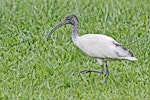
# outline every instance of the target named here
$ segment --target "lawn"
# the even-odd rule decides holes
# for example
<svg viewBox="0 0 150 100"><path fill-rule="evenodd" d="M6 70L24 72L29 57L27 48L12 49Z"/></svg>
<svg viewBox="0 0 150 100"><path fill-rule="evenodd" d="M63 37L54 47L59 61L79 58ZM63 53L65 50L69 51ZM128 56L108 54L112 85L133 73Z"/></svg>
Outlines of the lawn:
<svg viewBox="0 0 150 100"><path fill-rule="evenodd" d="M150 100L150 0L0 0L0 100L81 100ZM97 34L104 34L110 36L133 52L138 59L136 62L124 61L113 61L109 63L109 68L110 74L107 84L102 84L104 76L96 73L86 74L79 74L80 71L89 68L100 70L101 68L95 59L89 57L77 48L73 43L71 37L71 26L67 25L62 27L53 33L51 38L47 43L46 39L52 27L61 21L70 14L74 14L78 16L79 20L79 34L82 35L90 33Z"/></svg>

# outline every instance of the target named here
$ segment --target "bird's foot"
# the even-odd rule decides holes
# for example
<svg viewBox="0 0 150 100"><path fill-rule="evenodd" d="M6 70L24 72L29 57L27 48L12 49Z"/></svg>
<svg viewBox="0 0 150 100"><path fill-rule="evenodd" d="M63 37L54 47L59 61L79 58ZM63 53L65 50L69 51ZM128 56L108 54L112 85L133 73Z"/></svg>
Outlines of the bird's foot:
<svg viewBox="0 0 150 100"><path fill-rule="evenodd" d="M86 69L82 71L79 72L82 73L89 73L94 72L98 73L103 74L105 75L105 79L104 79L103 83L107 83L108 78L109 74L110 73L106 70L107 71L103 70L100 71L98 70Z"/></svg>
<svg viewBox="0 0 150 100"><path fill-rule="evenodd" d="M86 69L82 71L79 72L82 73L89 73L94 72L102 74L103 72L98 70Z"/></svg>

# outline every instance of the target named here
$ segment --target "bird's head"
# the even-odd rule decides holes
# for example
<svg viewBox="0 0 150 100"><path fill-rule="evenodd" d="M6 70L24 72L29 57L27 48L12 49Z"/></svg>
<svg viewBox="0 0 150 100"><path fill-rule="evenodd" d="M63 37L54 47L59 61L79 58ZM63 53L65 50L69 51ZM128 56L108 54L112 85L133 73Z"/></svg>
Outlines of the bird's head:
<svg viewBox="0 0 150 100"><path fill-rule="evenodd" d="M72 24L73 25L77 23L78 21L78 19L76 15L72 14L72 15L66 17L64 21L62 22L65 24Z"/></svg>
<svg viewBox="0 0 150 100"><path fill-rule="evenodd" d="M66 24L70 24L73 25L78 24L78 19L76 15L72 14L73 15L68 16L61 22L54 27L53 27L48 36L47 40L49 40L50 37L53 32L60 27Z"/></svg>

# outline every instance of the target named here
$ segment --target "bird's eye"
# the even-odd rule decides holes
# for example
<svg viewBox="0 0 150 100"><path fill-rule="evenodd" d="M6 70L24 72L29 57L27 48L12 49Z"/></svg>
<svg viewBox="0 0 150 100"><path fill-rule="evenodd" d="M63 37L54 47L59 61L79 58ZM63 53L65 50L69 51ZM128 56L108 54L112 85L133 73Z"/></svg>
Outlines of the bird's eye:
<svg viewBox="0 0 150 100"><path fill-rule="evenodd" d="M68 20L69 20L69 17L65 18Z"/></svg>
<svg viewBox="0 0 150 100"><path fill-rule="evenodd" d="M66 17L67 20L70 20L70 17Z"/></svg>
<svg viewBox="0 0 150 100"><path fill-rule="evenodd" d="M69 16L65 18L67 19L65 20L69 20L73 17Z"/></svg>

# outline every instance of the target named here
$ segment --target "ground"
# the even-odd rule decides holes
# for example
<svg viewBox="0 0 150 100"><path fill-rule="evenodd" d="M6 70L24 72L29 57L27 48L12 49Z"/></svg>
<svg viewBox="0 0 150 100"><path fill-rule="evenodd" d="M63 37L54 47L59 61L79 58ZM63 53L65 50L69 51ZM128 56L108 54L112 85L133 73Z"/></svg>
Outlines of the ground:
<svg viewBox="0 0 150 100"><path fill-rule="evenodd" d="M97 0L73 0L75 1L62 0L0 0L0 47L0 99L7 100L24 100L28 99L43 100L80 100L78 99L87 100L138 100L146 100L150 99L150 48L150 1L148 0ZM52 27L61 21L70 14L74 14L78 16L79 20L79 34L82 35L89 33L105 34L113 38L133 52L138 59L136 62L124 61L114 61L109 63L109 67L110 75L107 84L102 84L104 76L95 73L89 74L79 74L80 71L88 68L101 70L99 65L95 59L89 57L78 49L73 43L71 39L71 26L67 25L59 29L53 33L51 38L47 43L46 39Z"/></svg>

